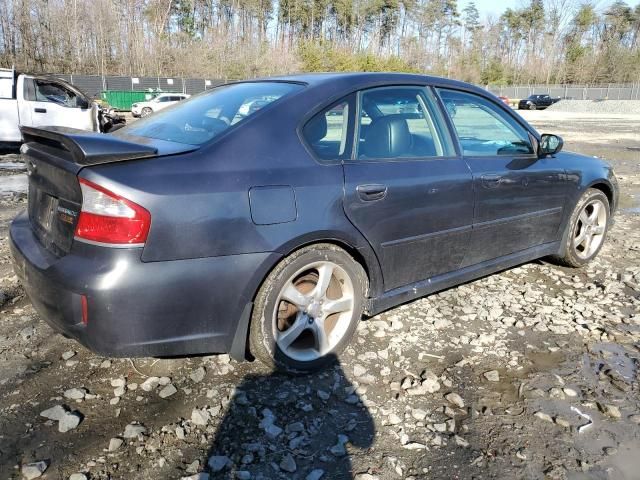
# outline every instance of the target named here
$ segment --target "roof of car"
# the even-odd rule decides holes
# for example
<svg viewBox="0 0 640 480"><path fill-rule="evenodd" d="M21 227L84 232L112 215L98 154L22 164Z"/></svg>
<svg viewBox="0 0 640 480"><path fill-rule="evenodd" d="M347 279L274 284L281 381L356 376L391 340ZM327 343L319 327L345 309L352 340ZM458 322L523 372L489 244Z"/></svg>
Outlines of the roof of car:
<svg viewBox="0 0 640 480"><path fill-rule="evenodd" d="M318 86L334 82L348 80L355 83L419 83L439 84L469 88L470 84L455 80L440 77L409 73L385 72L347 72L333 73L328 72L324 73L305 73L255 79L259 81L271 80L280 81L302 82L312 86Z"/></svg>

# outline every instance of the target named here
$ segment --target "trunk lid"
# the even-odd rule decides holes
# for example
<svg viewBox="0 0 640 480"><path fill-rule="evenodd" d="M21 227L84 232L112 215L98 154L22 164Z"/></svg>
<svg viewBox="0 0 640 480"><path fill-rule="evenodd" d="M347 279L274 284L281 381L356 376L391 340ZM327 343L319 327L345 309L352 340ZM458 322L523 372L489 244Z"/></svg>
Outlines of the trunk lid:
<svg viewBox="0 0 640 480"><path fill-rule="evenodd" d="M21 150L25 158L29 180L28 201L28 215L35 235L46 249L57 256L63 256L69 252L73 242L75 229L82 204L82 195L77 175L85 167L116 162L151 158L163 155L183 153L197 149L192 145L177 144L136 137L115 136L62 127L35 128L31 127L21 127L25 142Z"/></svg>

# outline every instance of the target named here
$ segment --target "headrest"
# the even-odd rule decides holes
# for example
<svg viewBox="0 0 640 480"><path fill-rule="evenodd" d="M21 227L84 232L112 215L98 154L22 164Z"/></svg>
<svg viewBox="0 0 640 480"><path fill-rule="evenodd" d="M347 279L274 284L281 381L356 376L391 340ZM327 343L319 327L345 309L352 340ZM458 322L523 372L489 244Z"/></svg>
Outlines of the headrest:
<svg viewBox="0 0 640 480"><path fill-rule="evenodd" d="M364 140L364 153L367 157L374 158L389 158L402 156L410 152L411 147L412 137L405 118L401 115L387 115L374 120L367 129Z"/></svg>
<svg viewBox="0 0 640 480"><path fill-rule="evenodd" d="M305 125L304 130L305 137L309 143L313 144L319 141L324 138L327 134L327 121L325 115L320 115L315 117Z"/></svg>

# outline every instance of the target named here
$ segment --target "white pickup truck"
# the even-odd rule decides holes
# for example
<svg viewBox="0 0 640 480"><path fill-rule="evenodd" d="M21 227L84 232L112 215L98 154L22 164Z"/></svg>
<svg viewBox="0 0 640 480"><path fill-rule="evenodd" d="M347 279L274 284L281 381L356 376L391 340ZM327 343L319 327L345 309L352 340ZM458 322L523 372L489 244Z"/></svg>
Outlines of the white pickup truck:
<svg viewBox="0 0 640 480"><path fill-rule="evenodd" d="M0 143L18 143L22 142L21 126L64 126L93 131L104 131L100 116L101 111L98 105L76 88L60 79L49 77L18 74L12 69L0 69Z"/></svg>

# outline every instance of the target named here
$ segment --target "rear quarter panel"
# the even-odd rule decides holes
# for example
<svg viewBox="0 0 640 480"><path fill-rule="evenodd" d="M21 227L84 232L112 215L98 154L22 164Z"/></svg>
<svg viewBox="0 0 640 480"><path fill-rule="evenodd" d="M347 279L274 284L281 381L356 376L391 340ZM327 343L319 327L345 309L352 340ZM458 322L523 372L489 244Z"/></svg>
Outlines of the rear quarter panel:
<svg viewBox="0 0 640 480"><path fill-rule="evenodd" d="M193 153L91 167L82 171L81 175L143 206L150 211L152 218L150 233L142 254L143 262L152 262L265 252L275 252L285 255L303 245L318 241L334 240L364 251L363 256L376 258L368 251L369 245L347 219L342 206L343 178L342 164L320 164L311 157L298 138L296 130L301 119L318 100L304 95L299 101L276 105L258 112L216 142ZM274 209L274 218L279 218L278 210L285 210L282 223L260 224L252 216L250 205L250 190L266 186L290 187L294 191L296 218L290 222L290 204L261 205L262 210Z"/></svg>

